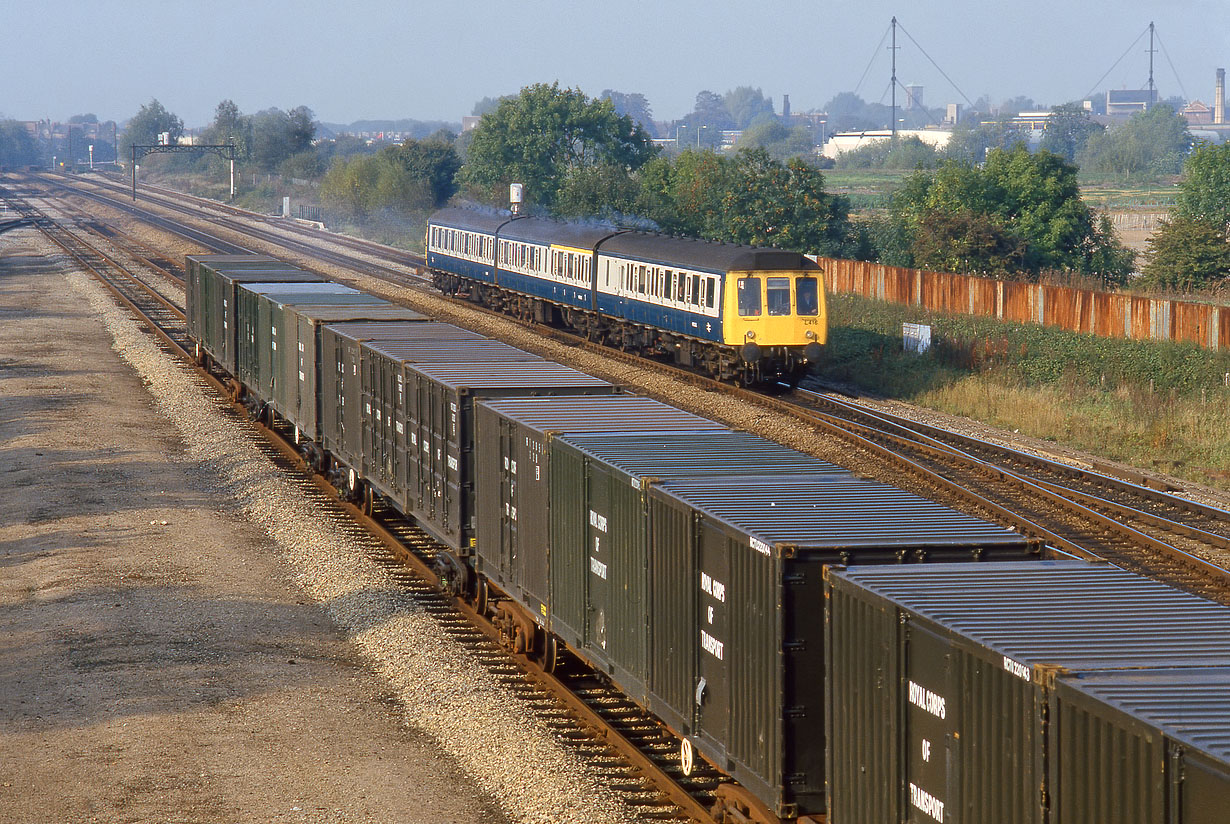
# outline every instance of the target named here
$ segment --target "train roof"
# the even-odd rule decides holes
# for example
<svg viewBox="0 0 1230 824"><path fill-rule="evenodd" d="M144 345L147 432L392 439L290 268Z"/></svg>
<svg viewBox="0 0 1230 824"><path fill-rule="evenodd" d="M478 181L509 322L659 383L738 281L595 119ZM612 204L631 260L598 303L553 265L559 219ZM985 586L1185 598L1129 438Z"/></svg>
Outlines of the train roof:
<svg viewBox="0 0 1230 824"><path fill-rule="evenodd" d="M537 217L515 217L508 213L449 207L431 215L429 223L490 234L498 232L501 238L592 249L600 243L599 252L661 264L723 272L760 270L779 271L819 270L818 264L800 253L764 247L748 246L619 229L595 224L570 223Z"/></svg>
<svg viewBox="0 0 1230 824"><path fill-rule="evenodd" d="M523 217L511 221L499 230L500 239L506 239L545 244L555 244L589 250L593 250L599 242L622 231L614 227L594 224L570 223L535 217Z"/></svg>
<svg viewBox="0 0 1230 824"><path fill-rule="evenodd" d="M470 230L483 233L492 234L502 225L513 219L511 214L505 212L489 211L453 207L440 210L432 214L429 220L429 225L441 225L452 228Z"/></svg>
<svg viewBox="0 0 1230 824"><path fill-rule="evenodd" d="M785 270L819 270L818 264L799 253L763 247L746 246L639 232L624 232L602 243L599 252L685 268L699 268L718 271Z"/></svg>

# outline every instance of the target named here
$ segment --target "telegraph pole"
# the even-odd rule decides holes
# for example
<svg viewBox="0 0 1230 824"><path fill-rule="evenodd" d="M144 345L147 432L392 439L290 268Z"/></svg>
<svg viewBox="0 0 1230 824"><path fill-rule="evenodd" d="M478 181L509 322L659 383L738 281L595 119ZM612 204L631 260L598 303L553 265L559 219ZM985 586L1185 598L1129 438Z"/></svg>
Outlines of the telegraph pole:
<svg viewBox="0 0 1230 824"><path fill-rule="evenodd" d="M892 36L892 44L890 48L892 55L892 64L891 87L892 94L891 119L891 135L894 140L897 136L896 99L896 87L897 83L896 68L896 52L898 48L896 44L896 37L897 21L894 15L891 20Z"/></svg>
<svg viewBox="0 0 1230 824"><path fill-rule="evenodd" d="M1150 108L1155 100L1154 71L1153 62L1154 64L1154 23L1151 21L1149 25L1150 40L1149 57L1149 70L1148 87L1150 94L1148 105Z"/></svg>

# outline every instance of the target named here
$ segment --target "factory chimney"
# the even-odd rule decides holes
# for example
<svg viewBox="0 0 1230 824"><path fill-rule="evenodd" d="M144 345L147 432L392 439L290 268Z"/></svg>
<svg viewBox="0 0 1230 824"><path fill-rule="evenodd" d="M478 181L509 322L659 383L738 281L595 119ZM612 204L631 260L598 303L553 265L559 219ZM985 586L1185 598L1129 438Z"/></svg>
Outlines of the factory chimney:
<svg viewBox="0 0 1230 824"><path fill-rule="evenodd" d="M1225 103L1226 99L1225 80L1226 71L1224 67L1216 69L1216 83L1214 101L1214 124L1225 124Z"/></svg>
<svg viewBox="0 0 1230 824"><path fill-rule="evenodd" d="M782 112L781 116L783 120L788 120L791 116L791 111L789 95L787 94L783 94Z"/></svg>

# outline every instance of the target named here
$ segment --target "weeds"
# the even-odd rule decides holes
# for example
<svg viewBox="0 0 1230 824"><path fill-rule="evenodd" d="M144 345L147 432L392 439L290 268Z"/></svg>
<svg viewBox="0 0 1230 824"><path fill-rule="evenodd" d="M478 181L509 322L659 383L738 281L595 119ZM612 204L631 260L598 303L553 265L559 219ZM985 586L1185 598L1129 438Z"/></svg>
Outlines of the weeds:
<svg viewBox="0 0 1230 824"><path fill-rule="evenodd" d="M1044 439L1109 458L1230 489L1230 389L1225 384L1230 368L1230 352L1212 352L1189 345L1108 339L1054 329L965 316L941 316L912 307L888 304L855 296L829 296L831 328L827 358L817 371L820 377ZM933 344L931 352L916 356L902 352L901 327L902 322L931 323Z"/></svg>

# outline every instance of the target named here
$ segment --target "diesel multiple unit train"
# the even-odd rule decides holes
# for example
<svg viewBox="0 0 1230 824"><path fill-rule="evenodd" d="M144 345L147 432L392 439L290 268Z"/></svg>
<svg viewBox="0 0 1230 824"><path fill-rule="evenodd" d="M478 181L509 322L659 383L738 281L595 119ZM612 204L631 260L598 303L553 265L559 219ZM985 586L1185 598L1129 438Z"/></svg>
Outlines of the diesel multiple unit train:
<svg viewBox="0 0 1230 824"><path fill-rule="evenodd" d="M801 254L773 249L733 245L531 217L449 208L431 215L426 232L426 260L438 289L528 318L564 325L594 340L641 354L666 356L722 379L737 378L749 384L797 380L809 364L819 360L828 336L822 275L817 264Z"/></svg>
<svg viewBox="0 0 1230 824"><path fill-rule="evenodd" d="M553 669L565 647L662 720L680 739L679 770L688 773L702 759L735 780L717 787L714 816L718 821L982 824L1214 824L1230 806L1230 610L1108 566L1042 558L1045 548L1021 536L769 441L622 389L602 380L264 256L188 257L188 326L200 361L227 378L254 416L290 426L306 460L358 504L369 506L378 498L436 538L441 581L497 623L511 647ZM431 243L474 257L468 279L488 285L504 269L481 261L510 260L564 274L524 290L553 289L552 305L619 311L630 317L641 298L639 262L634 298L591 285L595 265L620 289L642 237L548 239L541 224L517 220L459 242L447 222L433 219ZM764 262L687 268L664 252L636 256L668 270L680 336L707 317L713 341L746 342L739 289L754 287L765 305L776 277ZM812 269L786 270L791 311L797 310Z"/></svg>

